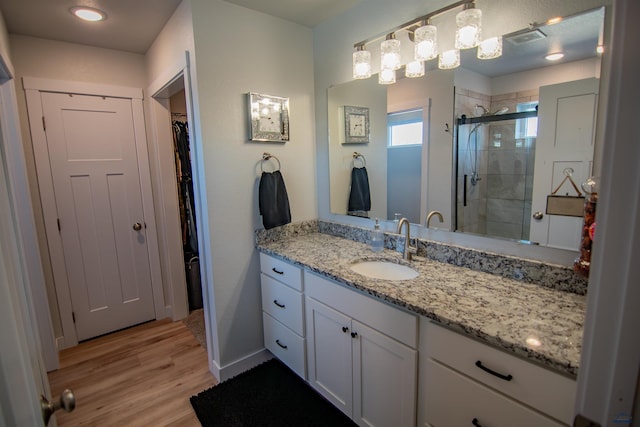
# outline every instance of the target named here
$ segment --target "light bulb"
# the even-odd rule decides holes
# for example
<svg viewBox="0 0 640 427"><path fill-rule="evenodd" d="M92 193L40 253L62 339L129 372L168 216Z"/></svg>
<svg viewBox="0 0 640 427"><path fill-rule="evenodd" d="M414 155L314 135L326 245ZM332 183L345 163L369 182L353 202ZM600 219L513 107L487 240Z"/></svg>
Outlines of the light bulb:
<svg viewBox="0 0 640 427"><path fill-rule="evenodd" d="M100 21L106 19L106 13L100 10L89 7L72 7L70 10L71 13L77 17L84 20L93 22Z"/></svg>
<svg viewBox="0 0 640 427"><path fill-rule="evenodd" d="M460 64L460 55L459 50L453 49L441 53L439 56L438 68L443 69L452 69L458 67Z"/></svg>
<svg viewBox="0 0 640 427"><path fill-rule="evenodd" d="M358 50L353 53L353 75L354 79L365 79L371 77L371 52L364 50L364 46L358 46Z"/></svg>
<svg viewBox="0 0 640 427"><path fill-rule="evenodd" d="M400 41L395 38L395 34L392 33L386 36L388 38L381 43L381 69L389 69L396 70L401 67L400 58Z"/></svg>
<svg viewBox="0 0 640 427"><path fill-rule="evenodd" d="M482 13L480 9L470 8L459 12L456 16L456 23L457 27L455 39L455 47L458 49L465 49L475 47L478 45L480 39L481 27L481 19Z"/></svg>
<svg viewBox="0 0 640 427"><path fill-rule="evenodd" d="M381 84L392 84L396 82L396 71L391 69L381 69L379 73L379 78L378 83Z"/></svg>
<svg viewBox="0 0 640 427"><path fill-rule="evenodd" d="M437 42L437 28L432 25L424 25L415 30L414 35L415 44L414 51L414 60L421 61L430 60L436 57L438 53Z"/></svg>
<svg viewBox="0 0 640 427"><path fill-rule="evenodd" d="M478 45L477 56L480 59L493 59L502 56L502 36L498 36L487 39L483 41Z"/></svg>
<svg viewBox="0 0 640 427"><path fill-rule="evenodd" d="M410 78L414 78L424 76L425 70L424 63L421 61L413 61L406 64L405 72L405 76Z"/></svg>

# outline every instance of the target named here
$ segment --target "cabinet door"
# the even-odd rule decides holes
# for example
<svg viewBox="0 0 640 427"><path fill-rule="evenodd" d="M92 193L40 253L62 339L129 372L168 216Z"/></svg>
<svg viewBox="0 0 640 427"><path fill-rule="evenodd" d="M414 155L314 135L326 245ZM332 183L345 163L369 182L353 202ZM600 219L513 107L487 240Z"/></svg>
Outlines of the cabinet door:
<svg viewBox="0 0 640 427"><path fill-rule="evenodd" d="M361 426L390 426L399 427L415 425L415 412L417 380L417 351L410 348L378 332L363 324L353 320L352 325L353 332L354 364L353 370L354 396L354 408L353 419Z"/></svg>
<svg viewBox="0 0 640 427"><path fill-rule="evenodd" d="M306 313L307 340L308 352L308 381L317 391L347 415L352 417L352 373L351 320L340 313L310 298L306 298Z"/></svg>

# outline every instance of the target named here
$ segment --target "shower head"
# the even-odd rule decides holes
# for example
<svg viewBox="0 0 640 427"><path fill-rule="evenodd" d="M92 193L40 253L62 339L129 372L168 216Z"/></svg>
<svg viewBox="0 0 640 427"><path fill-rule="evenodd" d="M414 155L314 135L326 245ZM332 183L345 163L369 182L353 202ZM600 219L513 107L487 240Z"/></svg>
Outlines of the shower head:
<svg viewBox="0 0 640 427"><path fill-rule="evenodd" d="M492 115L500 115L505 113L509 111L508 107L503 107L499 109L492 113Z"/></svg>

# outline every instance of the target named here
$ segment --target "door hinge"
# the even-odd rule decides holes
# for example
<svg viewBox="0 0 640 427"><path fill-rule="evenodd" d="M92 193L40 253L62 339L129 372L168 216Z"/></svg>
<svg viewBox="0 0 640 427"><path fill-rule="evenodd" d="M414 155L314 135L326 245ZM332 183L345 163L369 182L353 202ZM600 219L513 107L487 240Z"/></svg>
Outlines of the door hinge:
<svg viewBox="0 0 640 427"><path fill-rule="evenodd" d="M57 226L60 233L61 230L61 225L60 220L61 219L57 218Z"/></svg>
<svg viewBox="0 0 640 427"><path fill-rule="evenodd" d="M42 116L42 121L43 129L46 133L46 123L45 118L46 117Z"/></svg>
<svg viewBox="0 0 640 427"><path fill-rule="evenodd" d="M72 312L72 319L74 324L76 323L75 312Z"/></svg>

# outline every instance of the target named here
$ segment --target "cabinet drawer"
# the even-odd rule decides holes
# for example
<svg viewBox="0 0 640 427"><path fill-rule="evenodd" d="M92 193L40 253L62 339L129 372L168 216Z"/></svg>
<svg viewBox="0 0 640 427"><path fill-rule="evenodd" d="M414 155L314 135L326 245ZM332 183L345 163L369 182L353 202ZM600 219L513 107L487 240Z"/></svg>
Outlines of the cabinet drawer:
<svg viewBox="0 0 640 427"><path fill-rule="evenodd" d="M301 293L290 288L268 276L263 273L261 276L262 306L263 310L298 334L304 336L303 311L303 298Z"/></svg>
<svg viewBox="0 0 640 427"><path fill-rule="evenodd" d="M276 279L298 291L302 292L303 289L302 284L302 269L287 262L266 254L260 252L260 258L261 272Z"/></svg>
<svg viewBox="0 0 640 427"><path fill-rule="evenodd" d="M478 383L429 359L427 363L427 373L429 380L426 395L426 415L429 425L435 427L462 426L473 426L473 419L479 426L506 427L561 427L561 424Z"/></svg>
<svg viewBox="0 0 640 427"><path fill-rule="evenodd" d="M361 294L355 290L351 290L321 277L305 271L305 279L306 295L331 307L336 310L368 325L380 332L393 338L413 348L417 348L418 317L414 315L377 300L372 297Z"/></svg>
<svg viewBox="0 0 640 427"><path fill-rule="evenodd" d="M571 424L577 384L571 379L467 337L428 321L425 346L428 356L502 393L526 404L564 423ZM505 376L511 375L512 379L508 381L486 371L485 368Z"/></svg>
<svg viewBox="0 0 640 427"><path fill-rule="evenodd" d="M282 324L268 314L263 312L263 319L265 347L280 360L288 366L301 377L306 380L305 358L305 350L304 339L299 336Z"/></svg>

